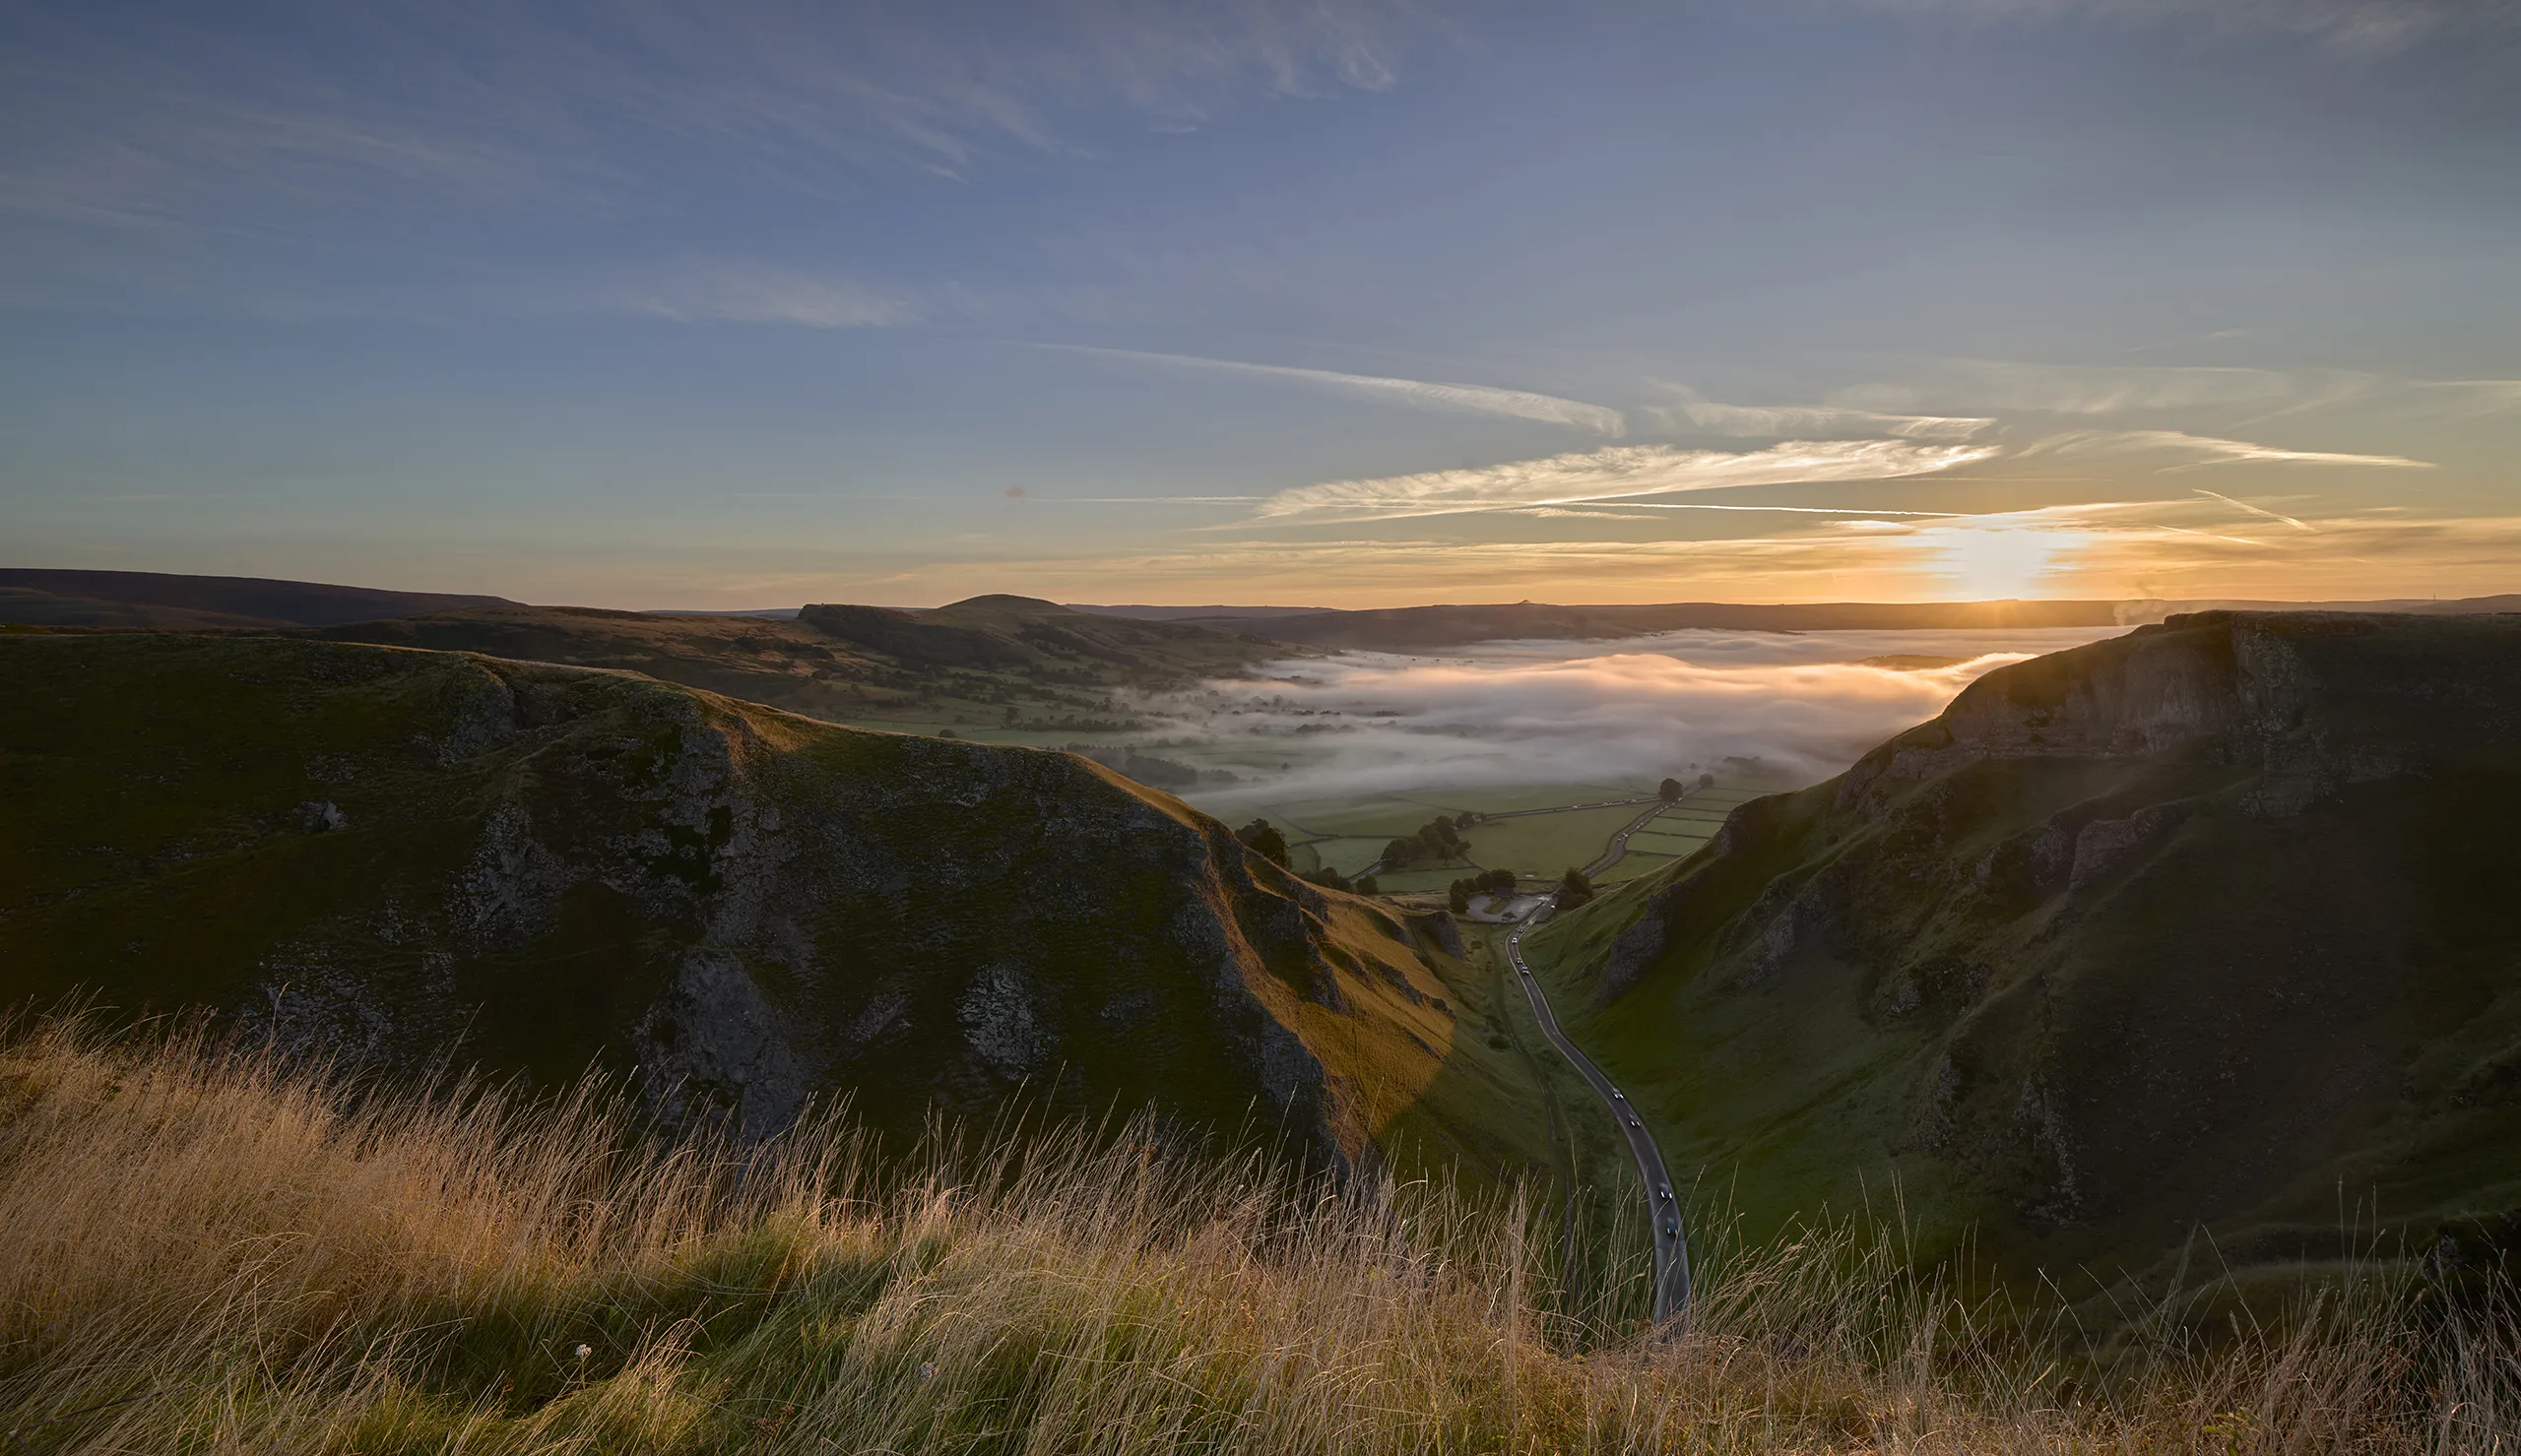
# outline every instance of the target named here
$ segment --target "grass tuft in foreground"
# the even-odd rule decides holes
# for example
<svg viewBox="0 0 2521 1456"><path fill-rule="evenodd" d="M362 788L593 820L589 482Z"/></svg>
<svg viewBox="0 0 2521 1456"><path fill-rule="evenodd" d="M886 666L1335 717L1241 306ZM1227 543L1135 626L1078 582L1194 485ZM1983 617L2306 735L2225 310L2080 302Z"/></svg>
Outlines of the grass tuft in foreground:
<svg viewBox="0 0 2521 1456"><path fill-rule="evenodd" d="M2268 1325L2163 1317L2124 1336L2105 1366L2044 1325L1907 1268L1891 1241L1842 1229L1772 1248L1716 1250L1690 1330L1663 1340L1559 1304L1557 1237L1521 1195L1479 1201L1430 1185L1340 1187L1289 1174L1267 1157L1204 1158L1169 1151L1138 1127L966 1140L940 1133L894 1161L838 1117L757 1146L654 1140L598 1088L541 1106L467 1087L425 1096L349 1083L194 1036L113 1042L58 1019L20 1025L0 1047L0 1432L29 1452L888 1452L1427 1451L2469 1452L2515 1448L2514 1323L2490 1294L2455 1304L2412 1272L2372 1271Z"/></svg>

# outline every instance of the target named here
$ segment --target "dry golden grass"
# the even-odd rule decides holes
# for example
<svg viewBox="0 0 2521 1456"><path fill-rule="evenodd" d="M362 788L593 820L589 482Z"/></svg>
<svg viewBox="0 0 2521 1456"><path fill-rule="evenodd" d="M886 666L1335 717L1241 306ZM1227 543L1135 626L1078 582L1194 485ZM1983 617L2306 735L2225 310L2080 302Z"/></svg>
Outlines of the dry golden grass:
<svg viewBox="0 0 2521 1456"><path fill-rule="evenodd" d="M1547 1452L1552 1451L2465 1452L2513 1447L2514 1328L2506 1316L2457 1312L2414 1274L2373 1271L2283 1321L2200 1338L2174 1318L2125 1337L2110 1366L2073 1357L2058 1332L1906 1269L1889 1242L1842 1231L1765 1250L1716 1250L1688 1332L1662 1339L1612 1319L1628 1285L1610 1276L1586 1308L1561 1309L1555 1235L1519 1196L1478 1203L1427 1185L1339 1189L1289 1174L1263 1157L1196 1158L1164 1152L1140 1131L929 1140L910 1160L887 1163L837 1117L755 1148L648 1139L600 1092L536 1107L467 1088L425 1097L348 1085L193 1036L114 1043L54 1020L18 1027L0 1048L0 1447L46 1452Z"/></svg>

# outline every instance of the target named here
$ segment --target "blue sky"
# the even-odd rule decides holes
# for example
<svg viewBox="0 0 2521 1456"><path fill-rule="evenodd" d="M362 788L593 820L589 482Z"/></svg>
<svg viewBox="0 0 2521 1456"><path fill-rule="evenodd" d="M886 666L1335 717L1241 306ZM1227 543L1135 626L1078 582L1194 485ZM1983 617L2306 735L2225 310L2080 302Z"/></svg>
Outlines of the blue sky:
<svg viewBox="0 0 2521 1456"><path fill-rule="evenodd" d="M1323 602L2105 596L2424 597L2521 587L2521 10L2479 0L1794 0L1766 4L0 4L0 523L7 563L253 573L629 606L942 601L998 589L1077 601Z"/></svg>

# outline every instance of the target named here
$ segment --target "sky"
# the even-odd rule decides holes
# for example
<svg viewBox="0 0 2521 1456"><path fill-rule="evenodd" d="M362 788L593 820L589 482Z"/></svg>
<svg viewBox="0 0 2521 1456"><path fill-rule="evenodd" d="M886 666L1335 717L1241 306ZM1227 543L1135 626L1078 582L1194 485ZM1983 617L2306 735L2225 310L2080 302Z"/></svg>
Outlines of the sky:
<svg viewBox="0 0 2521 1456"><path fill-rule="evenodd" d="M252 574L627 607L942 602L995 590L1078 601L1172 603L2451 597L2521 587L2521 11L2506 0L1733 0L1528 5L1419 0L1067 0L1039 4L635 0L380 0L370 3L0 3L0 564Z"/></svg>

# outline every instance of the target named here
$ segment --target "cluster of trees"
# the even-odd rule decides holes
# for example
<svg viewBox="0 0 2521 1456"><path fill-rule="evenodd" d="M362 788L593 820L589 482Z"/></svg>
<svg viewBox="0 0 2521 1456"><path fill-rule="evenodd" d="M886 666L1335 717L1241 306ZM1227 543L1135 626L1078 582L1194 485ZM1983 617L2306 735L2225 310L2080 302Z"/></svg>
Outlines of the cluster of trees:
<svg viewBox="0 0 2521 1456"><path fill-rule="evenodd" d="M1372 874L1361 875L1352 881L1334 868L1325 866L1320 869L1303 874L1299 877L1310 883L1325 888L1367 896L1377 895L1380 891L1377 877Z"/></svg>
<svg viewBox="0 0 2521 1456"><path fill-rule="evenodd" d="M1515 886L1517 875L1510 869L1490 869L1472 877L1456 880L1449 887L1449 905L1454 913L1467 913L1469 900L1472 895L1511 892Z"/></svg>
<svg viewBox="0 0 2521 1456"><path fill-rule="evenodd" d="M1595 896L1595 892L1586 875L1580 868L1570 867L1563 877L1556 895L1556 904L1559 909L1568 910L1589 903Z"/></svg>
<svg viewBox="0 0 2521 1456"><path fill-rule="evenodd" d="M1383 852L1380 862L1386 869L1395 869L1428 863L1436 863L1467 856L1467 847L1460 837L1459 830L1477 822L1478 815L1466 813L1456 819L1441 815L1409 836L1390 840Z"/></svg>
<svg viewBox="0 0 2521 1456"><path fill-rule="evenodd" d="M1237 839L1250 850L1283 868L1288 864L1289 849L1282 832L1263 818L1257 818L1235 831ZM1334 868L1325 867L1299 875L1305 881L1325 888L1368 896L1380 894L1377 876L1366 874L1351 880Z"/></svg>
<svg viewBox="0 0 2521 1456"><path fill-rule="evenodd" d="M1658 788L1658 796L1667 802L1679 800L1689 791L1677 779L1666 777ZM1700 790L1712 788L1715 781L1712 772L1703 772L1691 787Z"/></svg>
<svg viewBox="0 0 2521 1456"><path fill-rule="evenodd" d="M1237 839L1248 848L1282 868L1288 864L1289 851L1282 833L1264 818L1257 819L1235 831Z"/></svg>

